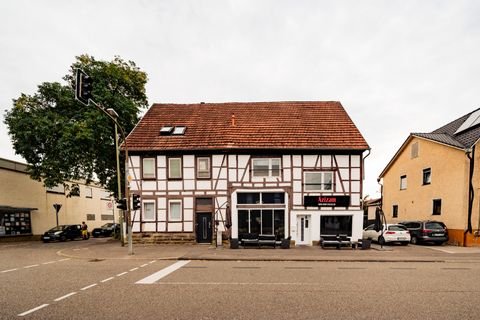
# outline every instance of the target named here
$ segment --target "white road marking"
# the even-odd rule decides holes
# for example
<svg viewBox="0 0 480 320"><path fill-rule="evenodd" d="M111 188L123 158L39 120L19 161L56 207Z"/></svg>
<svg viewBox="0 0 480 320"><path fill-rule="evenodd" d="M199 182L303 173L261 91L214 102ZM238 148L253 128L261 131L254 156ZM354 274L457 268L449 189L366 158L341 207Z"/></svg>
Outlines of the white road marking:
<svg viewBox="0 0 480 320"><path fill-rule="evenodd" d="M42 263L44 265L53 264L51 263L55 263L58 261L51 261Z"/></svg>
<svg viewBox="0 0 480 320"><path fill-rule="evenodd" d="M36 265L31 265L23 267L25 269L31 268L39 266L38 264L34 264Z"/></svg>
<svg viewBox="0 0 480 320"><path fill-rule="evenodd" d="M148 266L148 264L144 264L140 266L142 268L146 266Z"/></svg>
<svg viewBox="0 0 480 320"><path fill-rule="evenodd" d="M72 292L56 299L53 300L56 302L57 302L67 298L76 294L78 292Z"/></svg>
<svg viewBox="0 0 480 320"><path fill-rule="evenodd" d="M136 267L131 269L128 271L132 271L131 272L139 269L140 268Z"/></svg>
<svg viewBox="0 0 480 320"><path fill-rule="evenodd" d="M91 288L97 286L97 283L93 283L95 284L92 284L88 286L82 288L79 290L83 291Z"/></svg>
<svg viewBox="0 0 480 320"><path fill-rule="evenodd" d="M71 260L71 258L66 258L58 260L58 262L61 262Z"/></svg>
<svg viewBox="0 0 480 320"><path fill-rule="evenodd" d="M34 312L43 308L49 305L50 304L45 304L41 305L35 308L29 310L20 314L17 315L21 317L22 317Z"/></svg>
<svg viewBox="0 0 480 320"><path fill-rule="evenodd" d="M106 279L99 281L103 283L104 283L113 279L115 278L113 277L111 277Z"/></svg>
<svg viewBox="0 0 480 320"><path fill-rule="evenodd" d="M157 261L155 260L151 261L150 260L149 264L155 263Z"/></svg>
<svg viewBox="0 0 480 320"><path fill-rule="evenodd" d="M124 272L119 274L118 274L115 276L119 277L124 275L128 273L129 272Z"/></svg>
<svg viewBox="0 0 480 320"><path fill-rule="evenodd" d="M248 286L263 285L268 286L272 285L283 286L291 286L289 285L298 286L315 286L322 285L319 283L296 283L298 282L289 283L285 282L275 283L249 282L160 282L157 284L166 285L215 285L213 286L222 285L231 285Z"/></svg>
<svg viewBox="0 0 480 320"><path fill-rule="evenodd" d="M1 271L1 273L5 273L14 271L18 270L18 268L14 268L14 269L5 270Z"/></svg>
<svg viewBox="0 0 480 320"><path fill-rule="evenodd" d="M136 282L136 284L152 284L157 281L184 266L190 262L190 260L187 260L183 261L179 261L147 277Z"/></svg>

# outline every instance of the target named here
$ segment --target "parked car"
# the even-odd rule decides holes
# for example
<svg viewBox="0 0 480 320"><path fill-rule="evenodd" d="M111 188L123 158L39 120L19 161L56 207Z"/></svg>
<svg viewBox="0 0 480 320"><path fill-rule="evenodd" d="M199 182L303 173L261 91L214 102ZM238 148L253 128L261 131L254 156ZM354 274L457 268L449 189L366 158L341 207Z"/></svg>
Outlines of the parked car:
<svg viewBox="0 0 480 320"><path fill-rule="evenodd" d="M389 224L383 225L383 235L382 230L376 231L373 224L364 229L362 239L370 239L377 242L382 245L386 243L392 243L397 242L407 246L411 239L409 230L404 225L398 224Z"/></svg>
<svg viewBox="0 0 480 320"><path fill-rule="evenodd" d="M116 223L107 223L102 226L98 228L94 228L92 231L92 236L96 238L97 237L109 237L113 235L114 233L118 233L120 229L120 225Z"/></svg>
<svg viewBox="0 0 480 320"><path fill-rule="evenodd" d="M60 225L53 228L47 231L41 236L41 240L45 242L54 241L58 240L59 241L73 240L78 239L82 239L81 224L75 224L73 225ZM89 238L89 234L87 234L87 239Z"/></svg>
<svg viewBox="0 0 480 320"><path fill-rule="evenodd" d="M448 241L448 231L446 226L443 222L426 220L424 221L404 221L400 224L405 225L410 232L412 244L425 243L432 243L437 245L441 245Z"/></svg>

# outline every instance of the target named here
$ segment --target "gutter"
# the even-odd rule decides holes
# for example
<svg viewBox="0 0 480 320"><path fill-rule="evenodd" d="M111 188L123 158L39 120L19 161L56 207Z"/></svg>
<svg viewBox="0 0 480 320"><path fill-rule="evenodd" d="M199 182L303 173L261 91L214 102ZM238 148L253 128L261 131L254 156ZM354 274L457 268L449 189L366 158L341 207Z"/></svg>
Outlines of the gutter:
<svg viewBox="0 0 480 320"><path fill-rule="evenodd" d="M468 209L467 228L464 233L463 246L466 247L467 233L468 233L472 234L473 230L472 229L472 216L474 196L473 179L474 170L475 156L475 144L471 149L467 149L466 151L466 155L469 160L469 178L468 182L469 186L468 196L469 194L468 203Z"/></svg>

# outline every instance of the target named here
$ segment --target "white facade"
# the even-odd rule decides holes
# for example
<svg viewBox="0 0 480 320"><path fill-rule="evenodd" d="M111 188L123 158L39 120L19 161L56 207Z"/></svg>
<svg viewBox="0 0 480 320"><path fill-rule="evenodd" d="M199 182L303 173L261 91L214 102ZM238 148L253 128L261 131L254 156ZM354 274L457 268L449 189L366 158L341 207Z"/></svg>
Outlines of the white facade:
<svg viewBox="0 0 480 320"><path fill-rule="evenodd" d="M133 232L155 232L160 233L171 232L198 233L199 219L201 213L208 212L208 199L212 200L211 211L213 222L217 221L219 231L228 233L231 238L238 238L240 229L272 233L280 232L285 238L290 237L296 244L311 245L319 241L321 232L327 232L326 224L340 221L343 226L342 233L346 227L352 239L360 239L363 227L363 212L361 206L363 167L362 155L358 152L354 154L289 154L279 155L223 154L197 155L193 154L144 156L138 155L130 156L130 191L141 195L142 207L135 215L133 226ZM305 206L305 197L328 197L347 197L349 206Z"/></svg>

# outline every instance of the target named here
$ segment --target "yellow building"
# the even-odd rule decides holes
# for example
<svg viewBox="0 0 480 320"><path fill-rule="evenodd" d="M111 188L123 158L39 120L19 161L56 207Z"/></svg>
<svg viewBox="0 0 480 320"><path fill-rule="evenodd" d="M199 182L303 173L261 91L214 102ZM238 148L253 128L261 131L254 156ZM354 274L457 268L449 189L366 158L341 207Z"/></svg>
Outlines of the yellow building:
<svg viewBox="0 0 480 320"><path fill-rule="evenodd" d="M382 195L382 207L388 222L399 222L403 220L431 220L442 221L447 225L449 232L449 243L464 246L480 246L479 230L480 226L480 151L477 147L480 139L480 108L461 117L430 133L412 133L403 144L382 172L379 177L383 186Z"/></svg>
<svg viewBox="0 0 480 320"><path fill-rule="evenodd" d="M90 230L109 222L118 221L118 214L115 204L108 191L95 185L87 185L79 183L80 192L78 196L67 197L63 185L53 188L44 188L43 183L31 179L26 170L26 165L15 161L0 159L0 172L2 179L0 186L0 241L12 240L22 238L37 238L47 230L57 225L57 216L54 204L61 205L58 215L58 224L79 224L85 220Z"/></svg>

